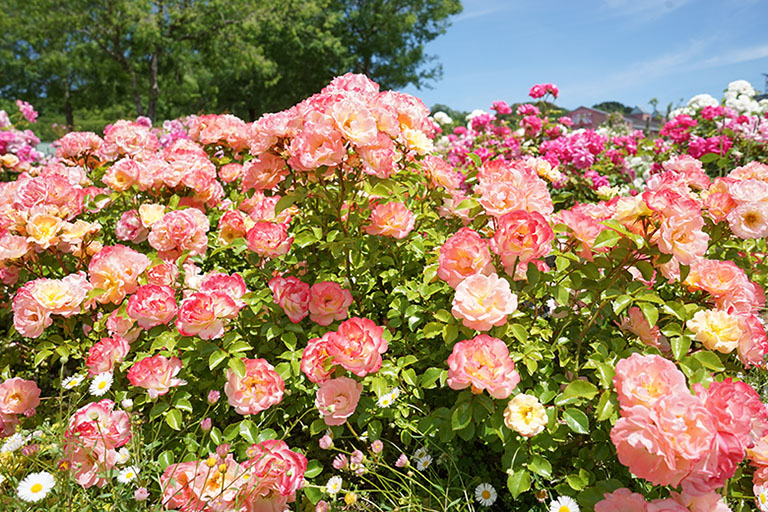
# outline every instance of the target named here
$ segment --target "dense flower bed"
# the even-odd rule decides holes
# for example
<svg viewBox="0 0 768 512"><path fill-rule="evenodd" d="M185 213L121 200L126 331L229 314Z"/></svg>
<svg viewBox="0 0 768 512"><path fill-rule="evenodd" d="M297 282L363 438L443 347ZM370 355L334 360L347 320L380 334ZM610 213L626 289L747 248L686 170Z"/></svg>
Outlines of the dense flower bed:
<svg viewBox="0 0 768 512"><path fill-rule="evenodd" d="M419 99L380 88L362 75L345 75L302 103L249 124L229 115L194 116L153 129L148 120L117 121L102 134L72 132L58 141L55 159L33 154L33 135L7 121L0 198L0 263L5 341L0 349L3 507L23 508L26 501L61 509L226 511L451 509L645 511L768 510L768 410L751 383L761 382L768 345L763 322L768 189L765 141L758 136L733 137L728 151L697 154L679 133L703 128L680 117L708 116L707 106L673 118L656 143L635 134L617 135L569 131L567 119L552 120L533 104L521 107L520 132L492 114L476 116L441 158L434 145L436 127ZM764 115L751 111L747 121L712 125L728 135L744 124L762 126ZM646 179L636 182L628 160L647 158ZM533 87L533 98L559 94L551 83ZM28 122L35 121L31 106L19 104ZM507 104L495 103L497 115L511 114Z"/></svg>

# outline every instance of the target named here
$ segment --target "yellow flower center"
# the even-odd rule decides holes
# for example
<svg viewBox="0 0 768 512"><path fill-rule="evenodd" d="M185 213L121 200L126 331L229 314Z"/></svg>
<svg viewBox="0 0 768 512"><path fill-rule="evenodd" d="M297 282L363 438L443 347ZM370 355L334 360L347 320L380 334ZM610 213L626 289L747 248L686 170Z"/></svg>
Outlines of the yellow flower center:
<svg viewBox="0 0 768 512"><path fill-rule="evenodd" d="M99 382L98 386L97 386L99 390L100 390L104 389L107 385L107 383L106 381L103 381Z"/></svg>
<svg viewBox="0 0 768 512"><path fill-rule="evenodd" d="M570 508L568 506L562 505L558 510L558 512L570 512Z"/></svg>
<svg viewBox="0 0 768 512"><path fill-rule="evenodd" d="M134 475L134 473L129 471L129 472L126 473L125 478L129 480L133 479Z"/></svg>
<svg viewBox="0 0 768 512"><path fill-rule="evenodd" d="M761 504L765 504L766 502L766 495L763 493L761 493L760 496L760 500Z"/></svg>
<svg viewBox="0 0 768 512"><path fill-rule="evenodd" d="M486 500L490 499L491 495L490 491L486 489L484 490L483 490L481 494L482 498Z"/></svg>
<svg viewBox="0 0 768 512"><path fill-rule="evenodd" d="M216 458L211 456L205 462L208 467L211 468L215 466L217 461Z"/></svg>
<svg viewBox="0 0 768 512"><path fill-rule="evenodd" d="M42 491L43 489L43 485L39 483L35 483L30 489L32 493L38 493Z"/></svg>

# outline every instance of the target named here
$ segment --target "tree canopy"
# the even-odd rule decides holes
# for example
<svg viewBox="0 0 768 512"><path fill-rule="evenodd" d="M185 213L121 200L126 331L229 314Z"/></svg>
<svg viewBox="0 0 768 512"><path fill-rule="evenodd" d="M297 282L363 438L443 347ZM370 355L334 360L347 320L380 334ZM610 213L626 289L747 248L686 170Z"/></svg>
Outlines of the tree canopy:
<svg viewBox="0 0 768 512"><path fill-rule="evenodd" d="M365 73L387 89L413 84L421 88L441 77L441 65L425 52L425 44L446 31L451 16L461 11L460 0L67 0L8 0L0 15L0 68L0 98L21 98L36 104L43 114L52 113L63 117L68 126L79 124L74 114L109 111L104 117L144 115L153 119L170 118L189 113L227 111L251 120L264 112L284 109L320 89L334 76L350 71Z"/></svg>

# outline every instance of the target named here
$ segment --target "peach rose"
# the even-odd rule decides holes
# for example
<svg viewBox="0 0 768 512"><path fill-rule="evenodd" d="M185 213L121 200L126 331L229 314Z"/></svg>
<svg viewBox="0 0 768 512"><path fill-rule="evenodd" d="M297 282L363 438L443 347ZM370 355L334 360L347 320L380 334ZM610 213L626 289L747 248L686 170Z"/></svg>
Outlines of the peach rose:
<svg viewBox="0 0 768 512"><path fill-rule="evenodd" d="M253 445L245 451L249 459L242 464L251 476L243 486L243 494L249 503L246 508L253 511L264 510L284 510L285 503L294 501L296 492L302 485L308 462L305 456L291 450L283 440L267 440ZM260 509L257 502L265 496L278 495L283 503L279 508Z"/></svg>
<svg viewBox="0 0 768 512"><path fill-rule="evenodd" d="M138 278L149 266L151 262L148 257L120 244L105 247L94 256L89 265L88 270L93 288L104 289L106 292L96 297L97 301L103 304L108 303L118 304L122 302L126 294L134 293L138 287Z"/></svg>
<svg viewBox="0 0 768 512"><path fill-rule="evenodd" d="M512 292L508 281L499 277L494 273L487 276L480 274L475 274L466 278L457 286L452 309L453 316L462 320L463 325L471 329L482 331L489 331L492 327L504 325L507 321L507 316L517 310L517 297Z"/></svg>
<svg viewBox="0 0 768 512"><path fill-rule="evenodd" d="M501 399L508 398L519 382L520 378L505 343L499 339L486 335L479 335L472 339L459 342L454 345L452 352L447 361L449 366L447 382L450 388L460 390L471 386L472 392L478 395L486 389L493 398Z"/></svg>
<svg viewBox="0 0 768 512"><path fill-rule="evenodd" d="M250 250L264 257L270 258L274 258L285 254L289 251L294 238L288 236L287 227L283 224L268 222L257 222L246 234L247 245Z"/></svg>
<svg viewBox="0 0 768 512"><path fill-rule="evenodd" d="M392 237L398 239L404 238L413 230L415 223L415 215L401 202L389 202L375 207L370 216L370 223L364 228L366 232L371 235L378 235Z"/></svg>
<svg viewBox="0 0 768 512"><path fill-rule="evenodd" d="M348 315L348 308L353 303L353 298L349 290L341 288L338 283L326 282L315 283L311 288L309 302L308 306L311 320L323 326L327 326L336 320L344 320Z"/></svg>
<svg viewBox="0 0 768 512"><path fill-rule="evenodd" d="M64 436L65 440L74 441L87 448L93 447L98 445L107 449L119 448L127 443L132 437L130 418L126 412L121 410L114 410L116 404L107 398L97 402L93 402L77 410L70 419Z"/></svg>
<svg viewBox="0 0 768 512"><path fill-rule="evenodd" d="M183 210L175 210L167 213L159 220L153 223L148 239L150 246L157 250L160 257L165 260L178 258L183 252L188 251L190 255L201 255L206 253L208 241L207 234L210 227L208 217L196 208L188 208Z"/></svg>
<svg viewBox="0 0 768 512"><path fill-rule="evenodd" d="M301 365L302 370L309 380L315 383L321 383L327 381L331 376L335 367L333 360L328 353L328 344L330 337L333 333L330 332L325 334L322 338L313 338L309 340L302 354Z"/></svg>
<svg viewBox="0 0 768 512"><path fill-rule="evenodd" d="M334 363L338 364L347 370L361 377L377 372L382 364L381 354L385 353L388 348L388 343L383 337L384 329L369 319L354 317L341 323L337 331L329 336L327 347L328 353L333 359Z"/></svg>
<svg viewBox="0 0 768 512"><path fill-rule="evenodd" d="M35 382L16 377L4 381L0 386L0 413L8 415L13 414L22 414L26 411L34 410L40 403L40 395L41 391Z"/></svg>
<svg viewBox="0 0 768 512"><path fill-rule="evenodd" d="M613 382L622 409L629 409L639 405L650 409L658 399L668 395L688 394L685 376L672 362L657 355L643 355L636 353L627 358L623 359L616 364Z"/></svg>
<svg viewBox="0 0 768 512"><path fill-rule="evenodd" d="M451 287L456 288L461 281L470 276L479 273L487 275L495 271L492 263L487 241L480 236L476 231L466 227L461 229L445 241L440 250L437 276L448 283Z"/></svg>
<svg viewBox="0 0 768 512"><path fill-rule="evenodd" d="M285 161L277 155L270 153L263 153L258 158L248 161L243 167L242 191L246 191L250 189L262 190L267 189L272 189L285 179L290 173Z"/></svg>
<svg viewBox="0 0 768 512"><path fill-rule="evenodd" d="M729 212L726 218L734 234L739 237L745 239L755 238L758 239L768 237L768 202L762 201L751 201L739 205Z"/></svg>
<svg viewBox="0 0 768 512"><path fill-rule="evenodd" d="M281 402L285 387L283 379L265 359L243 359L246 370L244 375L240 377L231 369L227 369L227 382L224 389L230 405L235 408L236 412L243 415L255 414Z"/></svg>
<svg viewBox="0 0 768 512"><path fill-rule="evenodd" d="M697 339L709 350L718 351L722 353L729 353L736 349L743 335L749 336L749 330L743 328L743 322L739 315L717 310L702 310L696 312L691 320L686 321L686 326L695 334Z"/></svg>
<svg viewBox="0 0 768 512"><path fill-rule="evenodd" d="M632 492L628 489L624 488L620 488L612 493L605 493L603 500L595 504L595 512L646 512L646 502L644 497L640 494Z"/></svg>
<svg viewBox="0 0 768 512"><path fill-rule="evenodd" d="M268 285L273 294L273 301L279 305L285 312L292 323L298 323L309 314L310 290L310 286L297 278L292 276L285 277L277 276L270 280Z"/></svg>
<svg viewBox="0 0 768 512"><path fill-rule="evenodd" d="M235 318L239 312L239 308L234 300L224 293L220 292L198 292L191 295L181 302L175 324L181 335L188 336L198 336L203 339L216 339L222 336L224 332L224 324L223 319Z"/></svg>
<svg viewBox="0 0 768 512"><path fill-rule="evenodd" d="M120 364L129 351L130 346L127 340L119 335L114 335L116 336L103 338L91 347L85 363L88 370L89 375L94 376L106 372L113 372L115 366Z"/></svg>
<svg viewBox="0 0 768 512"><path fill-rule="evenodd" d="M497 220L498 226L493 238L490 242L490 247L493 252L499 255L507 273L512 276L517 263L526 263L546 255L551 251L551 246L554 239L554 233L546 219L539 212L528 212L524 210L516 210L503 215Z"/></svg>
<svg viewBox="0 0 768 512"><path fill-rule="evenodd" d="M167 394L170 388L186 384L184 380L176 378L182 367L182 363L180 359L176 357L169 359L161 355L155 355L157 356L147 357L134 364L127 373L127 377L130 383L134 386L140 387L148 390L149 395L151 399Z"/></svg>
<svg viewBox="0 0 768 512"><path fill-rule="evenodd" d="M132 318L144 329L149 329L155 326L169 323L176 314L177 307L174 290L167 286L161 286L149 284L139 287L135 293L129 297L126 312Z"/></svg>
<svg viewBox="0 0 768 512"><path fill-rule="evenodd" d="M349 416L354 413L363 388L362 384L350 378L344 377L340 377L323 382L318 389L315 404L321 413L326 424L330 426L336 426L344 424Z"/></svg>
<svg viewBox="0 0 768 512"><path fill-rule="evenodd" d="M627 311L628 316L623 318L619 328L629 331L637 336L645 345L658 348L663 347L660 341L662 337L658 326L651 326L638 306L633 306Z"/></svg>

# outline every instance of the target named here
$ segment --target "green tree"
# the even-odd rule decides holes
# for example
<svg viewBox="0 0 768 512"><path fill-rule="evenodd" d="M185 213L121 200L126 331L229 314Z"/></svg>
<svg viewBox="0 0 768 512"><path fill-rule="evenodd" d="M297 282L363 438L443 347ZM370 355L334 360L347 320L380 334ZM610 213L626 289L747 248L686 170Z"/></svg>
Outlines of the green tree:
<svg viewBox="0 0 768 512"><path fill-rule="evenodd" d="M633 108L616 101L608 101L591 106L593 108L605 111L610 113L614 112L618 112L625 115L632 112Z"/></svg>

